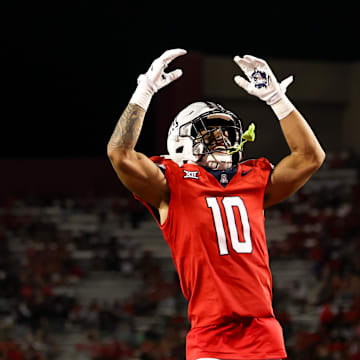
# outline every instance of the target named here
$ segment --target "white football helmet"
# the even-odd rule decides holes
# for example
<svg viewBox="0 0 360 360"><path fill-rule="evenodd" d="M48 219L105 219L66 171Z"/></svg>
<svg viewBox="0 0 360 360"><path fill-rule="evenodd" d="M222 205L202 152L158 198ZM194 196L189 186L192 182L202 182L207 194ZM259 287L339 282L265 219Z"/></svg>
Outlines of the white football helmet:
<svg viewBox="0 0 360 360"><path fill-rule="evenodd" d="M212 102L196 102L189 105L178 114L173 121L168 132L167 147L169 154L169 158L181 165L188 162L196 163L214 169L222 170L236 165L241 159L241 152L232 150L239 148L243 133L241 121L236 115L219 104Z"/></svg>

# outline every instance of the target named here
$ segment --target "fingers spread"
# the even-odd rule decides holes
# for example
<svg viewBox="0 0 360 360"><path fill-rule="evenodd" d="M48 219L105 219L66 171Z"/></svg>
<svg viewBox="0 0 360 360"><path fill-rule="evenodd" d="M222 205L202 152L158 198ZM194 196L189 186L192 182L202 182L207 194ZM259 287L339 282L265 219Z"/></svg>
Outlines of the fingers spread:
<svg viewBox="0 0 360 360"><path fill-rule="evenodd" d="M242 77L238 75L234 77L234 79L235 83L246 91L249 92L250 88L250 83Z"/></svg>
<svg viewBox="0 0 360 360"><path fill-rule="evenodd" d="M179 78L183 73L181 69L177 69L165 74L167 83L169 83Z"/></svg>
<svg viewBox="0 0 360 360"><path fill-rule="evenodd" d="M244 58L238 57L240 56L235 56L234 58L234 62L239 66L246 75L251 71L252 72L254 68L254 65L249 61Z"/></svg>
<svg viewBox="0 0 360 360"><path fill-rule="evenodd" d="M263 60L259 58L255 57L251 55L245 55L244 58L247 61L253 65L251 66L258 67L266 65L266 62Z"/></svg>
<svg viewBox="0 0 360 360"><path fill-rule="evenodd" d="M286 89L293 81L293 77L292 75L290 76L285 79L280 83L280 87L284 90L285 89L286 91Z"/></svg>
<svg viewBox="0 0 360 360"><path fill-rule="evenodd" d="M160 57L161 60L166 64L170 62L179 56L184 55L188 52L187 51L183 49L172 49L164 52Z"/></svg>

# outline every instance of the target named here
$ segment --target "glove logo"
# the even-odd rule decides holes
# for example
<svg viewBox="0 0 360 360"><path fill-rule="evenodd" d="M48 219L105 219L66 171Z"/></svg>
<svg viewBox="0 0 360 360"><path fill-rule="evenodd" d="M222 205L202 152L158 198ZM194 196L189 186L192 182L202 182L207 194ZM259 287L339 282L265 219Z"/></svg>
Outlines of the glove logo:
<svg viewBox="0 0 360 360"><path fill-rule="evenodd" d="M253 73L251 74L251 78L253 82L255 87L258 89L265 88L269 85L269 81L270 79L268 75L263 71L262 71L255 69Z"/></svg>

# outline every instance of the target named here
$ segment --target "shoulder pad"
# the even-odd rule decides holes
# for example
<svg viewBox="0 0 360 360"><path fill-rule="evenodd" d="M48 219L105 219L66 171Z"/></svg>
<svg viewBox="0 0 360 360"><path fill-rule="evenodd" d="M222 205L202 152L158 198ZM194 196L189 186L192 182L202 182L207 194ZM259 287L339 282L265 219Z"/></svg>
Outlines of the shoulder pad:
<svg viewBox="0 0 360 360"><path fill-rule="evenodd" d="M274 165L267 159L263 157L256 159L250 159L240 163L242 165L244 165L252 167L257 167L266 170L272 170L274 167Z"/></svg>
<svg viewBox="0 0 360 360"><path fill-rule="evenodd" d="M159 164L163 163L164 158L160 156L152 156L151 158L150 156L150 161L151 159L154 163Z"/></svg>

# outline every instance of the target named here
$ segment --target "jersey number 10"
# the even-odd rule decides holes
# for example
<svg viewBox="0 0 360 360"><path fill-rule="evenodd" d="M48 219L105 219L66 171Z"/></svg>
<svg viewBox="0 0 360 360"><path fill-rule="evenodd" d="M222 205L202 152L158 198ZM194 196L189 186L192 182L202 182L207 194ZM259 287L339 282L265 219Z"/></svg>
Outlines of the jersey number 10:
<svg viewBox="0 0 360 360"><path fill-rule="evenodd" d="M250 228L247 211L243 201L240 197L236 196L237 197L224 197L221 202L225 210L226 220L229 229L230 239L232 247L236 253L252 253L252 242L250 232ZM223 219L221 214L220 205L216 197L207 197L206 199L208 207L211 209L213 217L215 229L216 231L220 255L228 255L229 253ZM234 213L234 207L238 208L240 215L243 233L242 235L243 241L240 241Z"/></svg>

